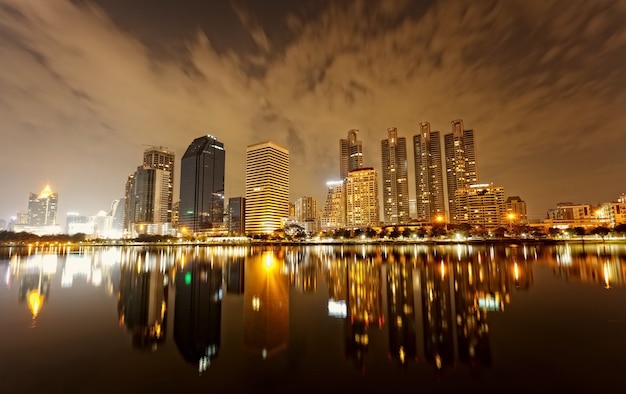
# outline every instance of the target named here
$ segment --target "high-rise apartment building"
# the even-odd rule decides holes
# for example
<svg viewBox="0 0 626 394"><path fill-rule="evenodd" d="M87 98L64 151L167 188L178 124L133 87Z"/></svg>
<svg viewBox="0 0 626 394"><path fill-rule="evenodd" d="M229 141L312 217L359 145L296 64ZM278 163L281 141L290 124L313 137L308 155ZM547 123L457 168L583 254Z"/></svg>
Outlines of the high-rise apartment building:
<svg viewBox="0 0 626 394"><path fill-rule="evenodd" d="M53 193L48 185L38 194L34 193L30 193L28 207L28 226L53 226L57 225L58 193Z"/></svg>
<svg viewBox="0 0 626 394"><path fill-rule="evenodd" d="M175 174L175 154L164 147L157 147L153 146L144 151L143 160L143 164L145 167L162 170L168 175L167 184L167 191L162 196L167 201L166 208L167 216L163 222L168 223L172 222L171 216L172 216L173 195ZM160 202L157 204L165 206L165 202Z"/></svg>
<svg viewBox="0 0 626 394"><path fill-rule="evenodd" d="M432 222L444 220L446 215L444 191L443 172L442 164L440 135L439 131L431 131L429 122L421 122L419 126L420 130L418 134L413 137L415 173L416 199L417 220Z"/></svg>
<svg viewBox="0 0 626 394"><path fill-rule="evenodd" d="M378 195L378 179L376 171L372 168L363 168L349 172L345 180L346 210L346 226L353 227L363 227L376 226L380 224L380 217Z"/></svg>
<svg viewBox="0 0 626 394"><path fill-rule="evenodd" d="M457 223L468 223L473 226L481 226L487 229L491 229L506 224L506 203L504 197L504 191L503 187L490 184L475 184L468 185L456 191L457 211Z"/></svg>
<svg viewBox="0 0 626 394"><path fill-rule="evenodd" d="M346 208L345 189L344 180L339 181L331 181L327 182L327 194L321 221L321 225L322 229L326 230L344 227L345 225Z"/></svg>
<svg viewBox="0 0 626 394"><path fill-rule="evenodd" d="M282 219L289 217L289 150L271 141L248 146L246 152L246 201L245 226L247 234L266 234L282 228Z"/></svg>
<svg viewBox="0 0 626 394"><path fill-rule="evenodd" d="M452 132L448 134L444 135L445 159L446 165L449 219L453 223L461 223L462 221L457 211L459 210L458 202L455 198L457 190L461 190L468 186L478 183L478 178L476 160L476 150L475 145L474 130L464 130L463 121L459 119L452 122Z"/></svg>
<svg viewBox="0 0 626 394"><path fill-rule="evenodd" d="M218 233L223 228L224 214L225 164L225 153L224 144L218 141L214 136L204 135L193 140L187 149L181 161L180 201L179 206L179 229L184 232L192 233L213 231Z"/></svg>
<svg viewBox="0 0 626 394"><path fill-rule="evenodd" d="M405 137L398 137L398 132L396 127L387 128L388 138L381 141L382 163L383 193L383 211L385 224L397 224L408 223L410 218L409 209L408 176L408 165L407 158L406 141Z"/></svg>
<svg viewBox="0 0 626 394"><path fill-rule="evenodd" d="M347 139L340 139L340 177L342 180L346 178L349 172L363 167L363 154L362 141L358 140L358 136L359 130L355 129L352 129L348 131Z"/></svg>

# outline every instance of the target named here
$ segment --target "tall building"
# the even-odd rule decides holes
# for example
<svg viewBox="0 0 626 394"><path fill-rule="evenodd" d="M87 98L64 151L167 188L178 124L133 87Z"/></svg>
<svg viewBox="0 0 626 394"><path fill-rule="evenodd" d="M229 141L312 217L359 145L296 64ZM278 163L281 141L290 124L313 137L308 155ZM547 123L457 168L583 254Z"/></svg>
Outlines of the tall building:
<svg viewBox="0 0 626 394"><path fill-rule="evenodd" d="M211 135L206 135L197 138L189 145L181 161L181 173L179 215L179 229L192 233L218 230L223 226L224 212L225 154L224 145Z"/></svg>
<svg viewBox="0 0 626 394"><path fill-rule="evenodd" d="M245 228L247 234L255 234L270 233L282 227L282 220L289 216L289 150L271 141L248 146L246 152L246 196Z"/></svg>
<svg viewBox="0 0 626 394"><path fill-rule="evenodd" d="M419 134L413 136L416 192L416 202L417 220L432 222L445 219L446 212L445 205L443 175L441 152L440 134L439 131L430 131L430 122L421 122L419 126L420 130Z"/></svg>
<svg viewBox="0 0 626 394"><path fill-rule="evenodd" d="M358 136L359 130L356 129L352 129L348 131L347 139L340 139L340 177L342 180L346 178L349 172L363 167L363 154L362 141L358 140Z"/></svg>
<svg viewBox="0 0 626 394"><path fill-rule="evenodd" d="M481 226L487 229L494 228L506 224L506 206L503 187L490 184L474 184L465 187L456 191L457 211L457 223L468 223L473 226Z"/></svg>
<svg viewBox="0 0 626 394"><path fill-rule="evenodd" d="M387 224L397 224L408 223L410 218L409 205L408 180L408 165L407 158L406 141L405 137L398 137L398 133L395 127L387 128L388 138L381 141L382 163L383 191L383 206L384 222Z"/></svg>
<svg viewBox="0 0 626 394"><path fill-rule="evenodd" d="M346 211L345 188L344 181L329 181L327 184L327 194L321 221L321 226L324 230L344 227L346 222L345 221Z"/></svg>
<svg viewBox="0 0 626 394"><path fill-rule="evenodd" d="M172 222L171 218L173 206L173 196L175 172L175 154L164 147L157 147L153 146L144 151L143 162L144 166L165 171L169 177L167 180L167 193L162 197L167 199L167 217L165 220L166 224ZM161 205L165 206L165 203L158 203Z"/></svg>
<svg viewBox="0 0 626 394"><path fill-rule="evenodd" d="M165 170L151 167L147 165L143 165L138 167L134 174L128 177L127 188L130 193L126 197L128 220L126 229L130 235L150 233L162 233L162 227L157 230L147 225L156 225L159 227L171 222L170 197L171 193L169 188L170 174Z"/></svg>
<svg viewBox="0 0 626 394"><path fill-rule="evenodd" d="M464 130L463 121L459 119L452 122L452 132L448 134L444 135L445 159L446 164L447 184L448 199L449 219L452 223L460 223L457 212L458 208L458 202L455 198L457 190L461 190L468 186L478 183L474 130Z"/></svg>
<svg viewBox="0 0 626 394"><path fill-rule="evenodd" d="M53 193L48 185L38 194L34 193L30 193L28 207L28 225L40 227L43 226L53 226L57 225L58 193Z"/></svg>
<svg viewBox="0 0 626 394"><path fill-rule="evenodd" d="M345 181L346 209L346 226L355 227L363 227L376 226L380 224L380 217L378 195L378 179L376 171L372 168L363 168L349 172Z"/></svg>
<svg viewBox="0 0 626 394"><path fill-rule="evenodd" d="M229 198L228 209L228 231L230 235L243 235L245 232L245 198L241 197L235 197Z"/></svg>

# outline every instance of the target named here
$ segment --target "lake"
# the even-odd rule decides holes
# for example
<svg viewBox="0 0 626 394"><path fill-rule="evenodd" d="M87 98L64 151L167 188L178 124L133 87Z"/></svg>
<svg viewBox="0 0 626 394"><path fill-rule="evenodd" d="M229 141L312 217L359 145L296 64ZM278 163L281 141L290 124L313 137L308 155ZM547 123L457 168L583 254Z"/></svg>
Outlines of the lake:
<svg viewBox="0 0 626 394"><path fill-rule="evenodd" d="M626 245L607 244L517 245L413 245L285 246L55 247L0 248L0 393L249 392L387 392L396 388L420 392L625 392L626 346Z"/></svg>

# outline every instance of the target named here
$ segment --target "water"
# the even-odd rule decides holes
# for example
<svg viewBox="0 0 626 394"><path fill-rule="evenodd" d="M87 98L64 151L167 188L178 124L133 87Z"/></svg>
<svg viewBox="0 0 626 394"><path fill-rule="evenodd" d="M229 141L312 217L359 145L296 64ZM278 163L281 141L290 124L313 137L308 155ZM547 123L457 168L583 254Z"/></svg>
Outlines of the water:
<svg viewBox="0 0 626 394"><path fill-rule="evenodd" d="M424 392L587 392L626 391L626 384L620 375L626 368L626 245L598 245L456 246L394 246L220 247L109 248L41 247L0 249L0 393L239 392L386 392L395 388Z"/></svg>

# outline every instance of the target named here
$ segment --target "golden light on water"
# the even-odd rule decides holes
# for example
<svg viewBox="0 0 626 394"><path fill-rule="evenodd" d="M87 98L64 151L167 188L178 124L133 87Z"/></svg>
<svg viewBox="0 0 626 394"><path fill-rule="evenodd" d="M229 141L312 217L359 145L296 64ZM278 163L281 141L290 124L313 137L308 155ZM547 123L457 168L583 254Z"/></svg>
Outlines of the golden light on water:
<svg viewBox="0 0 626 394"><path fill-rule="evenodd" d="M33 316L33 319L36 318L40 310L44 300L44 296L40 294L37 290L33 290L29 292L27 297L29 309L30 309Z"/></svg>

